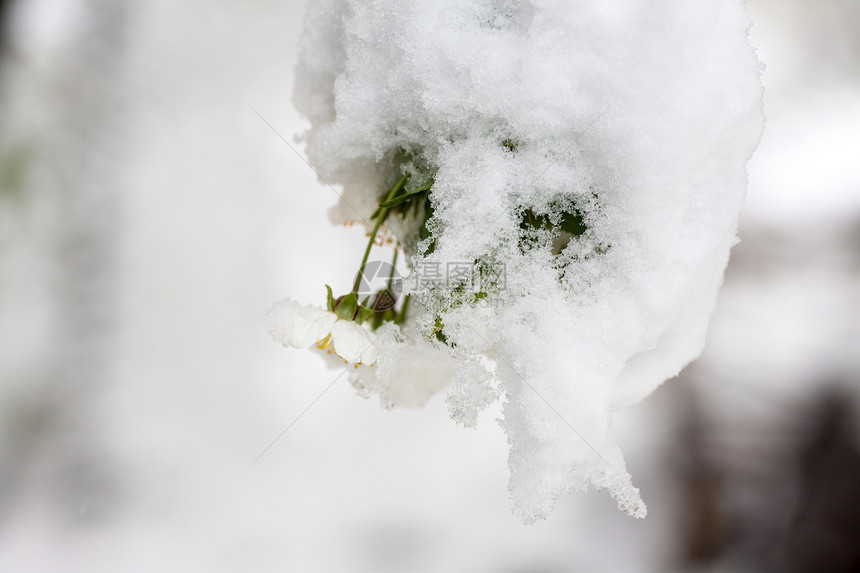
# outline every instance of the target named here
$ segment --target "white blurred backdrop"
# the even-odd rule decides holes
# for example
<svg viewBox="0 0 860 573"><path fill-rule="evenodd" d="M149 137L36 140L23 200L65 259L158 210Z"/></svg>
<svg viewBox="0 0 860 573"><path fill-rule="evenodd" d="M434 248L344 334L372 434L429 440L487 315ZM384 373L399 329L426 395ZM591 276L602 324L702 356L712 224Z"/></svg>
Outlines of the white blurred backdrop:
<svg viewBox="0 0 860 573"><path fill-rule="evenodd" d="M365 244L362 229L331 227L326 214L337 198L290 147L305 125L289 104L304 2L293 0L3 0L0 63L0 572L202 571L555 573L581 571L857 571L860 566L860 456L857 420L860 377L860 4L851 0L750 0L751 38L765 67L767 130L749 169L751 186L736 247L703 358L616 421L630 470L651 512L646 520L626 518L602 492L567 497L547 521L524 527L508 510L505 437L488 411L476 431L461 429L448 419L442 395L420 410L386 410L358 396L343 376L324 392L338 374L313 353L282 349L270 340L260 320L267 306L285 296L318 304L324 282L345 290ZM254 459L308 407L307 411L254 463Z"/></svg>

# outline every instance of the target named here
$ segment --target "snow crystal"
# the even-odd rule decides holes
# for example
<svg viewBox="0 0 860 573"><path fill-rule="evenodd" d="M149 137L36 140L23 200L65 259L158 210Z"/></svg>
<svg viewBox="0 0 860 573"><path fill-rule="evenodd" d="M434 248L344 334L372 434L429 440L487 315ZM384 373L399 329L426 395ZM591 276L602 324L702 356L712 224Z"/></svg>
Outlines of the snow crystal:
<svg viewBox="0 0 860 573"><path fill-rule="evenodd" d="M335 222L368 220L386 191L404 172L411 175L407 191L432 180L429 198L409 216L390 218L386 224L410 256L414 279L424 267L466 262L478 269L501 268L503 273L473 289L465 281L428 290L414 280L411 289L426 311L415 322L419 335L409 337L394 329L379 333L380 345L396 349L388 364L382 347L377 372L354 378L360 387L383 394L383 403L419 403L439 387L438 378L421 375L440 354L450 358L455 381L448 400L453 418L473 426L479 411L501 395L504 405L502 424L510 441L510 490L516 512L527 522L545 517L561 494L594 486L607 489L630 515L644 516L645 509L612 436L611 411L641 399L699 355L735 233L746 185L746 166L763 130L759 63L746 37L749 23L740 0L702 0L698 2L611 0L322 0L311 4L306 19L294 102L313 124L304 137L310 162L327 181L343 185L343 201L331 212ZM413 364L393 357L419 356Z"/></svg>

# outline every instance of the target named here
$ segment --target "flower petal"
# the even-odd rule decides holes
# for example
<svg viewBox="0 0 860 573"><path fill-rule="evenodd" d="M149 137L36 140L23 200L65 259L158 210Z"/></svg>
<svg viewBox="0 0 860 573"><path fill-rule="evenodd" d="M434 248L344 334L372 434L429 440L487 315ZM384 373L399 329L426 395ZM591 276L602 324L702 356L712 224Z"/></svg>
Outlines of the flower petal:
<svg viewBox="0 0 860 573"><path fill-rule="evenodd" d="M273 339L283 345L298 348L306 348L327 336L337 320L336 314L323 309L298 303L289 299L284 299L271 307L266 313L265 322L269 332Z"/></svg>
<svg viewBox="0 0 860 573"><path fill-rule="evenodd" d="M332 340L335 352L348 362L355 363L373 364L377 358L377 351L374 335L353 321L340 320L331 328Z"/></svg>

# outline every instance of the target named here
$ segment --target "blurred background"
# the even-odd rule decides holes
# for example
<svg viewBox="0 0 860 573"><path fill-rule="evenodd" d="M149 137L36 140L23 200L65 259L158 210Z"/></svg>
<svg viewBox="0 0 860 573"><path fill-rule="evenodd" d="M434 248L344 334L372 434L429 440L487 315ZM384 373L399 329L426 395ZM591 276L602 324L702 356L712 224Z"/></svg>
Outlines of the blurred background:
<svg viewBox="0 0 860 573"><path fill-rule="evenodd" d="M638 406L619 413L615 422L630 470L650 509L646 520L626 518L604 492L566 497L547 521L524 527L508 510L505 437L488 411L475 431L460 429L448 419L442 395L420 410L382 410L375 399L360 399L344 377L324 392L338 374L312 353L282 349L270 341L260 319L267 306L286 295L305 302L320 302L324 281L346 290L365 243L360 228L331 228L326 213L337 198L259 116L290 141L305 126L290 104L304 2L297 0L0 0L0 572L202 571L559 573L564 572L860 572L860 2L853 0L749 0L752 42L765 65L767 130L750 167L749 197L704 356ZM252 466L252 461L313 402L304 415Z"/></svg>

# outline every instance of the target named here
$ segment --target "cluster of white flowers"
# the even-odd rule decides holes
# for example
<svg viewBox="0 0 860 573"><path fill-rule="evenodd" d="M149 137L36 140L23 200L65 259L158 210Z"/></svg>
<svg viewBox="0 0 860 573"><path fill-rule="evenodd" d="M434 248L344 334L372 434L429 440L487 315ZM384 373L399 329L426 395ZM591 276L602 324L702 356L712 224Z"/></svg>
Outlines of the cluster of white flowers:
<svg viewBox="0 0 860 573"><path fill-rule="evenodd" d="M375 336L370 332L352 320L342 320L334 312L320 308L299 304L289 299L285 299L272 307L266 315L267 325L274 339L285 346L302 349L317 344L319 348L330 352L335 352L349 363L374 365L378 355Z"/></svg>
<svg viewBox="0 0 860 573"><path fill-rule="evenodd" d="M625 512L644 517L645 508L611 432L611 411L639 400L698 356L732 244L746 185L745 167L762 132L760 66L747 39L748 21L740 0L634 2L630 0L321 0L310 5L306 19L294 104L313 124L304 137L310 162L327 181L344 186L342 199L332 212L333 221L366 223L371 230L369 252L379 228L387 228L412 269L400 311L377 304L389 290L360 301L356 290L335 300L329 292L328 310L310 309L285 300L268 315L271 334L285 346L306 347L316 343L350 362L376 366L356 368L352 381L363 394L378 393L385 405L417 405L448 383L451 417L473 427L480 411L500 399L510 447L510 490L515 510L526 522L545 517L562 493L594 486L608 489Z"/></svg>

